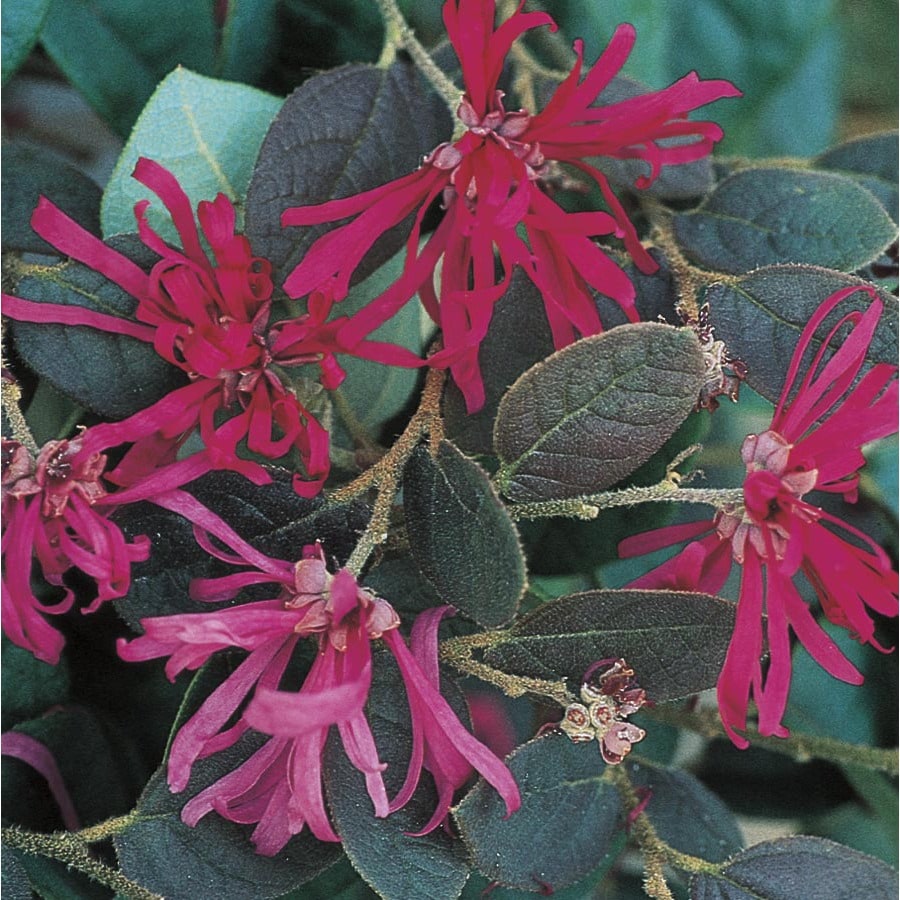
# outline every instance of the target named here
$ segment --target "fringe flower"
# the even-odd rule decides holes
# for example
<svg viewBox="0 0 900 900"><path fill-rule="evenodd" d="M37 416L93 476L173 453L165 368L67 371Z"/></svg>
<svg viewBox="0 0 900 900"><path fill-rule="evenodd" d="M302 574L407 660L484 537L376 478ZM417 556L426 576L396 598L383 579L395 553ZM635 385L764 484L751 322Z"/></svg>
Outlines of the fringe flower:
<svg viewBox="0 0 900 900"><path fill-rule="evenodd" d="M364 193L315 206L288 208L281 217L284 226L307 226L351 218L316 241L284 284L290 296L320 295L338 301L346 296L354 270L379 236L415 212L404 271L399 279L348 321L339 338L350 349L392 316L416 293L442 331L444 350L428 359L430 365L449 367L472 413L484 404L477 350L490 325L494 303L506 292L514 267L520 265L542 293L556 348L603 330L591 290L613 297L631 320L637 320L634 285L594 238L613 235L622 240L641 271L652 272L656 267L594 158L642 159L650 171L635 183L640 190L650 185L664 166L686 163L705 157L723 133L713 122L687 121L688 112L720 98L740 96L740 92L727 81L703 81L693 72L666 89L608 105L593 105L625 62L636 39L632 25L620 25L606 51L582 78L583 44L575 41L576 64L539 113L506 109L497 86L508 53L517 38L532 28L557 25L547 13L516 11L496 28L494 0L447 0L442 11L447 33L460 61L465 89L457 114L466 131L457 141L436 146L416 172ZM562 167L569 167L598 186L610 212L567 213L550 197L555 184L564 176ZM419 250L423 217L437 199L446 213L433 234ZM502 273L497 277L495 253L499 254ZM440 285L433 283L440 262Z"/></svg>
<svg viewBox="0 0 900 900"><path fill-rule="evenodd" d="M248 584L271 582L282 586L278 597L205 613L143 619L144 635L119 646L119 654L129 662L168 656L166 671L171 679L184 669L196 669L219 650L235 647L249 652L237 669L214 691L175 737L168 759L168 780L173 792L186 788L195 761L232 745L250 728L271 736L248 760L190 800L183 809L182 819L191 826L213 810L231 821L257 824L252 837L259 853L273 855L307 825L319 840L340 841L327 815L322 788L322 757L330 728L336 725L349 760L363 773L376 816L383 817L406 804L414 793L424 767L434 776L439 798L435 813L420 833L431 831L445 819L455 791L477 770L500 792L511 814L520 804L517 786L505 765L465 729L438 690L437 628L448 607L423 612L414 625L409 647L399 633L400 618L387 602L361 587L348 569L329 574L321 545L309 545L296 565L263 557L220 529L218 533L245 557L217 556L261 567L221 578L194 582L193 595L197 600L226 600ZM412 720L413 747L405 784L391 802L381 774L384 769L364 709L372 679L372 642L381 639L395 658L406 688ZM300 637L314 637L319 651L298 693L277 690ZM237 723L225 727L240 709Z"/></svg>
<svg viewBox="0 0 900 900"><path fill-rule="evenodd" d="M845 683L860 684L864 679L816 621L794 580L801 575L815 592L827 620L848 630L857 640L878 647L869 610L890 617L898 614L898 577L884 551L862 532L804 499L813 490L841 494L848 502L856 501L863 444L896 433L898 397L897 366L879 363L859 377L883 307L873 289L852 287L832 294L805 326L790 364L785 384L768 430L746 438L741 451L746 470L743 504L720 509L712 520L668 527L626 539L619 546L620 556L634 556L695 538L675 557L632 583L631 587L665 587L718 593L736 562L742 571L735 629L717 687L720 716L732 741L741 749L749 745L743 731L750 699L757 705L759 733L783 737L789 734L781 722L787 704L791 675L790 631L825 670ZM861 289L872 296L865 312L849 312L833 328L802 376L803 361L818 327L840 303ZM851 328L838 349L825 359L840 330L849 324ZM765 674L760 660L765 648L770 660Z"/></svg>

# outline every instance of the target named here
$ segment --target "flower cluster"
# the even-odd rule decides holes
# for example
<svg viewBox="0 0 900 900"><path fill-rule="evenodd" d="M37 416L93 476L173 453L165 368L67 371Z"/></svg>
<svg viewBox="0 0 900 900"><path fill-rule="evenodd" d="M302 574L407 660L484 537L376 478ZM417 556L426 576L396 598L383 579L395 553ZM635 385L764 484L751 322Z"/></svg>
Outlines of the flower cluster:
<svg viewBox="0 0 900 900"><path fill-rule="evenodd" d="M616 300L632 321L637 320L632 282L594 239L612 234L621 239L641 271L652 272L656 267L594 158L641 159L650 171L636 182L638 189L649 187L664 165L687 163L705 157L723 133L713 122L687 121L688 112L720 98L741 96L728 81L703 81L693 72L666 89L599 106L596 100L626 61L636 38L632 25L620 25L607 49L582 79L583 45L575 42L576 64L539 113L505 109L498 83L507 53L521 34L541 26L557 27L547 13L517 11L496 28L494 0L448 0L442 10L449 39L460 61L465 89L457 114L465 130L460 139L436 147L418 171L367 192L315 206L286 209L281 219L285 226L312 225L354 217L317 240L284 284L290 297L323 296L338 302L345 297L358 263L380 235L416 211L403 272L399 279L348 321L339 334L342 345L351 349L418 293L428 313L441 328L444 350L428 359L431 365L448 366L472 413L485 403L477 352L490 324L494 303L506 292L514 267L520 265L541 292L556 348L603 330L592 290ZM550 197L560 166L567 166L598 187L609 211L568 213ZM445 212L436 230L419 248L424 215L437 199ZM437 291L433 280L440 261L440 285ZM503 273L498 279L494 255L498 255Z"/></svg>
<svg viewBox="0 0 900 900"><path fill-rule="evenodd" d="M40 601L31 586L32 557L36 558L44 578L52 585L64 588L63 575L74 566L93 578L98 587L97 597L84 611L92 612L107 600L124 596L129 588L131 563L149 558L149 541L142 537L129 544L117 526L108 519L107 492L101 480L107 460L103 455L83 452L84 435L74 439L48 442L35 458L19 441L2 440L2 480L3 554L2 607L4 631L13 642L31 651L37 658L56 665L64 643L63 636L46 621L44 616L65 613L73 606L75 594L66 587L63 599L50 603Z"/></svg>
<svg viewBox="0 0 900 900"><path fill-rule="evenodd" d="M518 789L506 766L465 729L440 692L437 653L437 629L449 607L434 608L420 615L412 630L409 648L398 632L399 618L389 603L361 587L347 568L329 573L321 545L308 545L296 565L248 552L242 541L232 541L258 567L218 579L196 582L192 589L197 600L225 600L250 583L279 584L278 596L213 612L143 619L144 636L119 644L120 655L129 662L169 656L165 670L171 678L184 669L197 669L217 651L234 646L250 652L245 659L177 733L169 754L168 779L173 792L186 788L195 760L230 747L250 728L271 737L237 769L210 785L186 804L181 817L192 826L212 810L235 822L256 823L253 839L259 853L272 855L307 825L315 836L326 841L340 840L326 813L322 787L322 756L330 727L336 725L349 760L363 773L376 816L383 817L407 804L415 792L424 766L433 776L438 795L437 809L419 833L426 834L446 819L454 794L476 770L501 793L510 814L520 806ZM408 693L413 742L405 783L392 801L388 799L376 744L364 710L372 679L372 642L380 639L393 655ZM315 639L319 651L298 693L277 689L301 636ZM234 725L226 726L255 688L255 692Z"/></svg>
<svg viewBox="0 0 900 900"><path fill-rule="evenodd" d="M572 703L566 709L558 727L574 742L598 741L603 759L609 765L619 764L630 753L633 744L640 742L647 735L644 730L626 721L627 717L640 710L647 703L646 692L636 683L634 670L622 658L599 661L585 674L581 688L582 703ZM593 684L592 675L598 668L603 669Z"/></svg>
<svg viewBox="0 0 900 900"><path fill-rule="evenodd" d="M307 314L291 319L270 323L273 288L270 262L253 255L248 239L236 232L236 214L232 202L221 193L213 202L200 201L197 210L198 227L188 198L172 174L155 162L141 158L133 176L160 196L182 241L180 249L167 245L147 223L148 200L134 206L140 240L160 257L148 273L81 227L44 197L31 217L34 230L57 249L96 270L136 299L135 321L77 306L67 306L4 296L4 314L16 320L86 326L151 343L160 356L186 373L189 383L122 421L96 426L82 449L87 456L124 443L133 444L123 464L158 465L159 459L173 455L198 425L205 449L188 464L178 465L179 483L185 483L212 469L233 469L258 482L268 480L262 466L238 456L237 445L245 439L249 451L277 460L293 449L298 453L307 477L295 477L295 490L304 497L317 494L329 472L329 435L279 376L279 369L314 363L320 367L322 384L329 389L337 387L345 375L335 359L335 332L341 321L328 322L330 303L311 303ZM378 342L364 342L357 354L381 359ZM200 232L213 253L214 263L204 253ZM177 487L170 477L167 487Z"/></svg>
<svg viewBox="0 0 900 900"><path fill-rule="evenodd" d="M118 655L128 663L164 659L169 679L237 650L240 661L177 730L166 756L168 784L175 794L194 788L180 815L192 827L213 811L231 822L254 825L252 840L260 854L274 855L305 829L322 842L342 840L326 803L326 747L341 749L362 778L375 816L386 817L410 804L426 775L438 798L416 836L447 826L454 798L478 774L497 792L510 815L521 806L519 787L504 762L463 723L441 691L437 633L451 606L424 609L404 637L395 607L359 582L371 546L385 542L405 463L426 434L437 444L443 430L428 390L414 422L377 469L363 475L343 496L378 491L374 514L346 569L330 565L321 542L307 544L292 561L266 556L190 493L190 483L214 470L231 470L262 486L272 478L260 459L290 463L297 495L316 498L330 476L330 436L294 385L298 369L328 391L343 383L340 353L392 366L448 368L472 413L486 402L479 357L497 303L519 267L540 293L555 348L602 331L597 296L609 297L636 322L635 287L608 247L617 239L642 273L657 268L599 162L636 159L646 170L632 187L646 190L665 167L704 159L723 135L718 125L688 116L712 101L741 95L731 83L689 74L662 90L604 102L636 39L633 27L621 24L595 65L586 67L579 40L572 69L546 88L541 110L509 109L500 83L514 43L535 28L557 28L549 14L516 8L497 25L495 0L445 0L442 20L463 72L456 134L430 151L416 171L364 193L282 211L283 228L334 225L312 244L282 285L239 229L235 204L223 194L194 206L172 173L151 159L139 158L133 176L160 199L179 239L169 244L149 225L147 199L134 205L138 239L156 260L146 268L86 230L44 197L30 220L36 233L58 251L102 276L135 301L131 318L93 308L4 295L4 315L16 321L88 328L145 344L183 376L180 386L121 421L101 422L37 449L26 428L2 444L3 629L12 641L48 663L58 663L65 640L46 618L71 611L77 599L66 574L76 569L96 586L83 613L129 594L133 564L149 559L148 537L127 538L111 516L123 505L147 500L190 521L200 548L236 570L191 582L190 599L217 605L204 611L143 618L141 636L118 642ZM878 648L872 614L898 615L897 571L875 542L807 497L817 490L854 502L866 443L897 431L898 367L866 361L883 306L875 290L854 286L828 297L803 330L770 426L745 440L740 453L747 472L740 501L717 507L711 519L637 535L619 545L623 557L689 542L669 560L631 585L719 593L735 565L742 571L735 627L717 685L721 718L734 744L745 748L748 707L755 702L760 734L786 736L784 717L791 681L791 633L831 675L854 684L863 679L818 623L806 597L816 596L826 619ZM627 719L649 703L626 659L612 657L592 665L557 727L575 742L595 742L605 764L618 765L646 733ZM412 745L390 795L384 742L369 717L374 673L383 664L400 674ZM367 254L383 234L411 220L403 268L396 280L352 316L336 314ZM719 395L735 398L747 368L718 341L705 308L682 322L695 332L706 369L697 406L715 409ZM416 295L440 330L440 346L428 359L370 336ZM198 761L233 748L242 761L197 791ZM13 739L2 750L30 761L58 782L38 743ZM591 211L569 211L559 190L576 184L598 200ZM510 747L516 740L485 702L486 734ZM826 330L825 323L858 290L869 301ZM278 307L279 294L306 301L304 313ZM31 582L38 572L53 590L45 594Z"/></svg>
<svg viewBox="0 0 900 900"><path fill-rule="evenodd" d="M871 288L847 288L830 296L806 325L795 350L771 425L764 433L747 436L740 453L746 468L742 503L719 509L712 520L673 526L629 538L620 545L620 556L631 556L692 540L677 556L633 582L631 586L720 592L735 562L742 570L736 625L717 687L721 718L734 744L745 748L749 742L736 729L745 729L748 703L752 697L759 712L758 728L762 735L788 735L782 723L791 680L791 630L820 665L838 679L859 685L863 678L816 621L794 580L801 575L818 598L827 620L850 631L858 640L878 647L869 609L887 617L898 614L898 575L884 551L865 534L805 498L813 490L842 495L845 500L855 502L865 443L897 432L898 368L882 362L860 375L884 305ZM800 374L818 328L840 304L857 291L869 293L872 302L864 312L848 312L831 330L801 379ZM852 328L829 358L828 349L847 325ZM765 648L770 660L765 674L761 661Z"/></svg>

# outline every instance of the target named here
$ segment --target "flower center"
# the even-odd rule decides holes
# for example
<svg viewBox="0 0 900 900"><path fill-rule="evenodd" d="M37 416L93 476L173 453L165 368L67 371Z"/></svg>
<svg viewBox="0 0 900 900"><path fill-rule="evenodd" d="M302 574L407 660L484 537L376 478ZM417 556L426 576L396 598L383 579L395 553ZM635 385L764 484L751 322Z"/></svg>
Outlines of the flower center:
<svg viewBox="0 0 900 900"><path fill-rule="evenodd" d="M43 491L42 512L45 517L57 517L62 515L72 493L76 492L92 505L107 494L100 480L105 467L106 457L98 453L93 454L87 458L81 458L82 442L78 437L70 441L66 440L48 442L42 449L36 461L35 480Z"/></svg>
<svg viewBox="0 0 900 900"><path fill-rule="evenodd" d="M467 128L467 133L454 143L445 143L440 145L426 157L425 162L439 169L451 171L450 183L444 191L444 208L448 207L454 196L462 196L473 213L477 198L477 186L472 170L461 170L464 159L484 147L486 141L491 140L510 153L524 164L525 177L530 181L540 181L548 171L548 164L537 142L525 142L518 140L527 130L532 118L531 114L523 110L506 112L502 100L504 95L503 91L495 91L493 108L481 118L467 98L463 97L457 112L458 117ZM519 183L513 179L509 187L510 193Z"/></svg>
<svg viewBox="0 0 900 900"><path fill-rule="evenodd" d="M790 452L793 447L783 436L771 430L745 438L741 453L748 471L744 486L744 504L719 511L716 524L720 537L731 541L733 556L738 563L743 563L748 540L761 559L783 559L791 532L791 520L798 518L808 520L813 517L812 508L802 502L803 496L815 487L819 475L816 469L790 468Z"/></svg>

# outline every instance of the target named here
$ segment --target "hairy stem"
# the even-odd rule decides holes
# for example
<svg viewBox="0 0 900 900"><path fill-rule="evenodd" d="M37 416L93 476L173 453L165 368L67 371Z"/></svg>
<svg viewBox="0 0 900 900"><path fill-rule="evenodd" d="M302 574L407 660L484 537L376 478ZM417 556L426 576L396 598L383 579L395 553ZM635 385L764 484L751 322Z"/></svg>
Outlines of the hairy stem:
<svg viewBox="0 0 900 900"><path fill-rule="evenodd" d="M845 766L849 766L898 775L898 749L878 748L848 743L831 738L794 732L786 738L757 735L752 736L753 745L789 756L800 762L821 759ZM689 730L710 739L727 736L716 710L706 709L692 711L672 706L661 705L646 711L648 715L662 722Z"/></svg>
<svg viewBox="0 0 900 900"><path fill-rule="evenodd" d="M604 509L650 502L681 502L708 505L718 509L734 507L743 503L743 489L714 489L681 487L682 477L675 469L678 465L699 449L699 445L693 445L682 452L668 465L665 477L655 485L625 488L585 495L575 498L512 504L508 508L513 519L525 519L560 516L565 516L583 519L593 519ZM504 480L501 469L500 481Z"/></svg>
<svg viewBox="0 0 900 900"><path fill-rule="evenodd" d="M348 485L334 492L330 498L338 502L347 501L375 487L377 492L371 519L345 566L358 576L375 548L387 540L393 501L402 480L405 465L415 448L426 435L430 436L432 446L436 448L443 438L443 423L440 417L440 401L445 378L444 369L429 369L419 406L404 431L387 453L368 470Z"/></svg>
<svg viewBox="0 0 900 900"><path fill-rule="evenodd" d="M385 24L385 46L380 63L385 64L392 60L397 49L405 50L434 89L444 100L451 114L455 116L463 93L445 73L435 64L427 50L419 41L407 23L395 0L376 0Z"/></svg>
<svg viewBox="0 0 900 900"><path fill-rule="evenodd" d="M78 833L61 832L42 834L28 831L17 826L10 826L2 828L2 840L8 846L28 854L57 860L82 873L91 879L110 888L129 900L163 900L160 896L133 882L117 870L93 857L83 835L110 823L102 824Z"/></svg>
<svg viewBox="0 0 900 900"><path fill-rule="evenodd" d="M607 766L604 776L619 792L631 822L631 831L643 855L645 867L644 889L647 895L658 900L672 900L672 894L665 880L664 868L666 864L692 874L714 874L721 870L721 865L680 852L661 839L646 814L641 811L642 802L629 777L627 770L621 766Z"/></svg>
<svg viewBox="0 0 900 900"><path fill-rule="evenodd" d="M509 697L519 697L529 693L549 698L566 707L573 699L567 689L564 681L551 681L508 674L474 658L473 652L504 642L505 632L484 632L449 639L441 643L440 648L441 659L458 670L500 688Z"/></svg>
<svg viewBox="0 0 900 900"><path fill-rule="evenodd" d="M6 369L5 344L6 333L5 324L0 326L0 368L2 372L0 376L0 402L2 402L3 413L6 417L12 431L13 439L19 442L36 458L40 450L28 426L21 409L21 390L18 384Z"/></svg>

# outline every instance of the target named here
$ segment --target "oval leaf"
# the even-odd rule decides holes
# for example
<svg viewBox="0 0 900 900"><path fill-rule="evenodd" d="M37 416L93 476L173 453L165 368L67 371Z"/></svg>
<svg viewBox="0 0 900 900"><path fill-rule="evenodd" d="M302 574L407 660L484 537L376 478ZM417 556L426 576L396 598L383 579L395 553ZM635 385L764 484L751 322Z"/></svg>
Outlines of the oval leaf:
<svg viewBox="0 0 900 900"><path fill-rule="evenodd" d="M896 236L896 228L882 206L873 195L854 180L837 174L781 168L754 168L740 171L723 181L697 210L676 215L673 223L677 240L691 260L712 270L738 274L762 266L792 262L825 266L850 273L875 259Z"/></svg>
<svg viewBox="0 0 900 900"><path fill-rule="evenodd" d="M462 845L441 828L419 838L406 833L418 831L430 818L436 806L437 796L429 777L424 777L410 803L385 818L376 818L366 791L365 777L349 760L335 731L326 748L325 781L330 808L346 854L367 883L383 898L415 898L423 900L455 900L462 890L469 871ZM399 672L387 653L375 655L373 680L365 713L374 735L380 761L387 763L384 778L389 798L395 796L403 784L412 744L407 695ZM462 699L457 691L449 699L458 706Z"/></svg>
<svg viewBox="0 0 900 900"><path fill-rule="evenodd" d="M486 397L484 407L469 415L462 393L450 379L446 386L443 399L443 410L448 437L466 453L489 455L493 453L493 427L500 401L509 388L526 370L550 356L555 351L541 293L520 267L513 272L509 288L495 305L490 327L479 348L479 364L484 384ZM628 259L616 257L635 287L635 305L641 321L652 322L662 317L673 324L679 321L674 311L677 299L674 279L667 261L654 247L650 253L660 268L650 276L642 273ZM594 292L594 301L606 330L628 322L618 303L601 294Z"/></svg>
<svg viewBox="0 0 900 900"><path fill-rule="evenodd" d="M674 432L695 405L703 382L704 362L694 332L652 322L622 326L570 345L529 370L511 387L500 404L494 431L494 444L502 465L496 479L503 493L515 501L536 501L580 496L604 490L624 478L652 456Z"/></svg>
<svg viewBox="0 0 900 900"><path fill-rule="evenodd" d="M840 173L856 180L876 196L894 221L898 222L898 181L900 177L898 170L898 132L894 131L860 137L841 144L823 153L812 162L816 167Z"/></svg>
<svg viewBox="0 0 900 900"><path fill-rule="evenodd" d="M53 0L41 34L41 41L48 53L101 116L125 137L159 80L181 63L203 71L211 71L216 34L211 5L206 3L185 3L180 0L158 0L151 4L138 0Z"/></svg>
<svg viewBox="0 0 900 900"><path fill-rule="evenodd" d="M499 625L511 619L526 588L525 562L516 529L508 513L496 494L486 473L473 461L465 457L449 442L441 442L436 458L425 447L417 447L405 468L403 484L407 534L414 559L443 602L449 603L479 623L488 626Z"/></svg>
<svg viewBox="0 0 900 900"><path fill-rule="evenodd" d="M624 657L635 671L637 680L652 701L663 702L714 687L734 628L735 605L717 597L699 593L628 589L591 591L558 598L545 604L518 622L484 654L488 664L510 674L549 680L568 679L572 685L579 685L585 671L600 659Z"/></svg>
<svg viewBox="0 0 900 900"><path fill-rule="evenodd" d="M577 744L561 733L550 733L520 747L505 759L520 787L522 807L507 819L502 799L483 781L479 782L452 813L477 868L492 881L529 891L548 893L571 884L602 864L611 865L624 843L624 830L619 831L620 799L617 790L601 778L606 767L596 744Z"/></svg>
<svg viewBox="0 0 900 900"><path fill-rule="evenodd" d="M240 215L243 201L260 144L282 101L278 98L247 86L208 78L178 66L161 82L144 108L118 161L103 196L100 221L105 235L135 231L134 203L142 199L151 199L147 221L167 240L180 244L170 217L156 195L131 177L138 157L149 157L172 171L195 206L201 200L213 200L220 191L236 204Z"/></svg>
<svg viewBox="0 0 900 900"><path fill-rule="evenodd" d="M897 872L881 861L836 843L818 837L796 836L757 844L735 857L719 873L696 875L691 882L691 900L795 900L800 897L814 897L818 900L842 900L863 895L869 900L894 900L897 896Z"/></svg>
<svg viewBox="0 0 900 900"><path fill-rule="evenodd" d="M25 60L38 37L50 4L50 0L18 0L0 7L0 38L2 38L2 49L0 53L2 80L4 84Z"/></svg>
<svg viewBox="0 0 900 900"><path fill-rule="evenodd" d="M14 644L3 634L0 660L5 681L0 680L2 691L2 701L3 731L7 730L20 721L33 717L37 717L66 700L69 694L71 681L68 660L64 655L58 664L54 666L37 659L32 653Z"/></svg>
<svg viewBox="0 0 900 900"><path fill-rule="evenodd" d="M58 251L36 234L31 228L30 219L41 195L46 196L93 234L100 234L98 210L101 193L100 189L92 180L56 155L40 147L22 143L8 142L3 146L2 187L0 194L2 199L3 249L58 256Z"/></svg>
<svg viewBox="0 0 900 900"><path fill-rule="evenodd" d="M121 419L139 411L185 383L186 375L158 355L151 344L127 336L109 333L85 326L15 322L12 327L17 350L30 368L67 396L105 417ZM78 306L124 318L132 318L138 302L120 287L93 270L75 261L67 261L55 266L35 266L17 284L17 293L33 301ZM115 248L139 263L147 260L149 252L134 237L116 239Z"/></svg>
<svg viewBox="0 0 900 900"><path fill-rule="evenodd" d="M216 75L222 78L247 83L256 83L271 66L279 34L278 0L229 0L216 62Z"/></svg>
<svg viewBox="0 0 900 900"><path fill-rule="evenodd" d="M743 360L748 366L747 382L755 390L774 403L780 395L787 371L801 332L813 314L827 297L838 290L855 285L873 287L868 283L850 275L809 266L783 266L766 267L728 284L714 284L705 294L711 308L716 338L724 341L732 355ZM898 303L895 297L883 290L875 288L885 308L867 354L868 363L888 362L895 365L897 356ZM844 301L816 332L807 361L811 362L812 356L839 319L853 309L865 309L870 301L867 293L860 291ZM843 339L839 336L833 343L836 348Z"/></svg>
<svg viewBox="0 0 900 900"><path fill-rule="evenodd" d="M721 862L741 850L744 845L740 829L735 818L726 805L701 782L687 772L666 769L646 763L626 762L632 783L647 790L650 798L644 810L661 839L681 852L713 862Z"/></svg>
<svg viewBox="0 0 900 900"><path fill-rule="evenodd" d="M364 65L350 65L310 78L287 98L264 140L247 196L247 231L256 252L273 262L275 282L282 282L317 237L328 231L333 225L282 229L281 214L287 207L316 204L368 190L414 171L427 153L451 134L449 111L426 87L412 66L398 62L385 69ZM400 226L378 241L358 271L360 279L400 250L405 234Z"/></svg>

